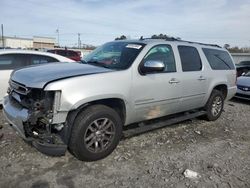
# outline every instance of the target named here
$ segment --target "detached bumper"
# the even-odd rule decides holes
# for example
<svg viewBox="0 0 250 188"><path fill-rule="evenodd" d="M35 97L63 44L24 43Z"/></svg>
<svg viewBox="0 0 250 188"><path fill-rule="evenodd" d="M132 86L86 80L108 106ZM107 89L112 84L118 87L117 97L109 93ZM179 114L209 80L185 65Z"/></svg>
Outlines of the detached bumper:
<svg viewBox="0 0 250 188"><path fill-rule="evenodd" d="M28 122L29 116L28 109L24 108L19 104L13 100L10 100L8 95L3 100L3 113L5 117L10 124L11 126L18 134L21 137L26 141L30 142L37 150L47 155L54 156L60 156L64 155L67 149L67 145L63 144L56 144L48 143L40 139L32 137L27 136L24 129L24 122Z"/></svg>

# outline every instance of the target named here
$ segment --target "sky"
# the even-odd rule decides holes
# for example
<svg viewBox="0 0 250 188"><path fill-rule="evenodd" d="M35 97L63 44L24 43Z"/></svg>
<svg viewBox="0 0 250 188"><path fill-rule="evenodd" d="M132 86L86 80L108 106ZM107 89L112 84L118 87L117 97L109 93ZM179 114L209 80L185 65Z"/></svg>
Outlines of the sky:
<svg viewBox="0 0 250 188"><path fill-rule="evenodd" d="M151 0L0 0L0 24L4 24L4 35L8 36L27 37L38 36L55 37L58 41L58 34L55 30L59 29L59 42L61 46L68 46L77 45L78 39L78 33L80 33L80 38L82 43L87 44L99 45L112 40L118 36L125 35L133 39L142 36L147 37L161 33L187 40L209 43L215 43L221 45L228 44L241 47L250 46L250 0Z"/></svg>

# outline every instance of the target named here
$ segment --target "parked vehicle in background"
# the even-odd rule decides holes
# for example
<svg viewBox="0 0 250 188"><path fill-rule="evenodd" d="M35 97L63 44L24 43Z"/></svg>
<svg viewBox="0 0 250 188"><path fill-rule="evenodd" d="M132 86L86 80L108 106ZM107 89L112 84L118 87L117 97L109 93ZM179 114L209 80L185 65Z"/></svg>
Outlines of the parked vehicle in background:
<svg viewBox="0 0 250 188"><path fill-rule="evenodd" d="M248 73L246 72L250 71L250 61L241 61L240 63L236 64L237 74L238 77L242 75L244 73Z"/></svg>
<svg viewBox="0 0 250 188"><path fill-rule="evenodd" d="M75 61L80 61L81 59L81 53L80 51L76 51L64 49L54 49L52 50L47 50L47 52L48 52L60 55L66 57Z"/></svg>
<svg viewBox="0 0 250 188"><path fill-rule="evenodd" d="M250 100L250 71L246 72L248 73L243 73L243 75L237 78L237 92L235 96L237 98L245 99Z"/></svg>
<svg viewBox="0 0 250 188"><path fill-rule="evenodd" d="M27 66L32 65L42 64L54 62L75 62L70 59L66 58L62 56L49 53L36 51L26 50L0 50L0 104L2 104L2 100L7 91L9 78L11 73L14 69L16 69Z"/></svg>
<svg viewBox="0 0 250 188"><path fill-rule="evenodd" d="M130 124L141 123L137 130L148 130L150 120L169 115L176 116L180 114L187 118L187 114L205 115L208 120L213 121L219 118L223 110L224 101L233 97L236 92L236 72L234 63L228 51L215 45L209 45L176 40L172 41L164 40L140 39L142 40L129 40L109 42L96 49L84 58L82 63L69 64L64 62L60 67L54 64L26 68L15 71L11 76L9 94L4 100L3 111L6 118L15 130L26 140L31 142L39 151L51 155L63 155L68 148L74 156L81 160L92 161L104 158L115 149L121 138L123 129ZM158 128L162 124L157 124Z"/></svg>

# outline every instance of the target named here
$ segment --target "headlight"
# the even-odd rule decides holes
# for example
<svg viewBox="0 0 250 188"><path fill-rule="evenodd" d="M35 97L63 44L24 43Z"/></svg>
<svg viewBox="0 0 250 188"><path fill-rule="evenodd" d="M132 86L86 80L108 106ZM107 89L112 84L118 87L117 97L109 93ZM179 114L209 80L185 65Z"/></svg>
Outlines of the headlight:
<svg viewBox="0 0 250 188"><path fill-rule="evenodd" d="M55 91L54 99L53 110L55 114L60 108L61 102L61 91Z"/></svg>

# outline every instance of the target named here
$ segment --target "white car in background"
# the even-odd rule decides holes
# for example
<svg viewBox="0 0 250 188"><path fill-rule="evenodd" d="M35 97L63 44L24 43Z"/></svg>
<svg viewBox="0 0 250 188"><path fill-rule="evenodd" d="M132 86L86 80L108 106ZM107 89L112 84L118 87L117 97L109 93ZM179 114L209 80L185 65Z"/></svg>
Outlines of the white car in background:
<svg viewBox="0 0 250 188"><path fill-rule="evenodd" d="M7 91L9 78L11 73L14 69L16 69L31 65L43 64L53 62L74 62L74 61L65 57L58 55L50 53L28 50L0 50L0 104L2 104L2 100L5 95Z"/></svg>

